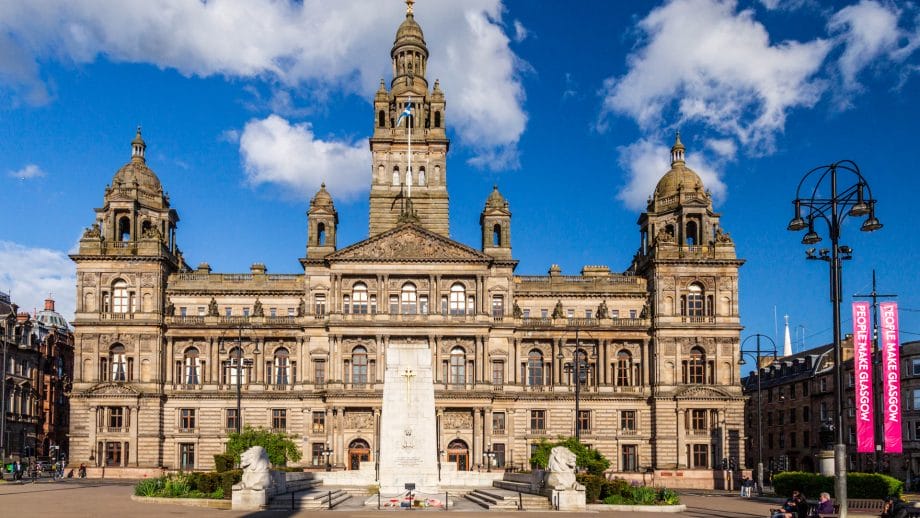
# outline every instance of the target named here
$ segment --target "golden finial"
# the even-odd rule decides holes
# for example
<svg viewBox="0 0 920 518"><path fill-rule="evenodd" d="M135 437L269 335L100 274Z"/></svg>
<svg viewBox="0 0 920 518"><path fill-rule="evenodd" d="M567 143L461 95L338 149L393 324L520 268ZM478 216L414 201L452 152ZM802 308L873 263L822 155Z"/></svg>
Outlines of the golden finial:
<svg viewBox="0 0 920 518"><path fill-rule="evenodd" d="M409 16L413 15L413 5L415 2L415 0L406 0L407 9L406 12L407 16Z"/></svg>

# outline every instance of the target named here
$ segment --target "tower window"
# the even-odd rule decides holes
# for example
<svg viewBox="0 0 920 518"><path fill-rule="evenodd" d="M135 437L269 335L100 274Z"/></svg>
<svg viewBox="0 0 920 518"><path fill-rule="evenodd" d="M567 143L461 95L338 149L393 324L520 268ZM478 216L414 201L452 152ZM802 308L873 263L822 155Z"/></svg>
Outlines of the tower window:
<svg viewBox="0 0 920 518"><path fill-rule="evenodd" d="M696 222L691 221L686 224L686 244L690 246L696 245L699 241L698 236L698 228Z"/></svg>
<svg viewBox="0 0 920 518"><path fill-rule="evenodd" d="M378 113L378 127L382 128L385 127L385 121L386 115L384 110L380 110Z"/></svg>
<svg viewBox="0 0 920 518"><path fill-rule="evenodd" d="M434 115L434 127L436 128L440 128L441 126L441 115L440 111L436 111Z"/></svg>
<svg viewBox="0 0 920 518"><path fill-rule="evenodd" d="M493 246L498 248L501 244L501 224L495 224L493 228Z"/></svg>
<svg viewBox="0 0 920 518"><path fill-rule="evenodd" d="M118 221L118 241L130 241L130 219L126 216L122 216Z"/></svg>
<svg viewBox="0 0 920 518"><path fill-rule="evenodd" d="M320 222L317 226L317 242L319 246L325 245L326 237L326 229L324 223Z"/></svg>

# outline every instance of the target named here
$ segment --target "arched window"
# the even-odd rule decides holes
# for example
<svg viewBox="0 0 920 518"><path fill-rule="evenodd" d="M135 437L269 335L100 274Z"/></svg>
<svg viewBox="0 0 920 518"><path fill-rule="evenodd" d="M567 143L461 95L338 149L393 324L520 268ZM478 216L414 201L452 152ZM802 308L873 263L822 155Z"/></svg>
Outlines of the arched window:
<svg viewBox="0 0 920 518"><path fill-rule="evenodd" d="M291 379L290 375L291 367L289 359L289 351L285 348L282 347L275 350L273 357L272 366L273 373L272 380L275 385L285 385L289 384Z"/></svg>
<svg viewBox="0 0 920 518"><path fill-rule="evenodd" d="M685 361L686 369L686 378L685 382L691 384L701 384L705 383L706 360L704 350L699 347L695 347L690 351L689 360Z"/></svg>
<svg viewBox="0 0 920 518"><path fill-rule="evenodd" d="M632 356L627 350L622 350L617 354L616 363L616 386L631 386L632 384L631 376L632 366Z"/></svg>
<svg viewBox="0 0 920 518"><path fill-rule="evenodd" d="M385 119L386 115L384 110L380 110L378 113L378 127L382 129L385 125Z"/></svg>
<svg viewBox="0 0 920 518"><path fill-rule="evenodd" d="M441 112L439 111L435 111L434 118L434 127L436 128L440 128L441 126Z"/></svg>
<svg viewBox="0 0 920 518"><path fill-rule="evenodd" d="M409 186L413 185L413 180L412 176L411 169L407 169L405 177L405 183L408 187Z"/></svg>
<svg viewBox="0 0 920 518"><path fill-rule="evenodd" d="M417 313L417 290L415 284L408 282L402 286L401 295L401 314L413 314Z"/></svg>
<svg viewBox="0 0 920 518"><path fill-rule="evenodd" d="M146 236L148 232L152 229L152 225L150 221L145 219L142 223L142 228L141 237L142 237Z"/></svg>
<svg viewBox="0 0 920 518"><path fill-rule="evenodd" d="M126 216L121 216L118 221L118 228L117 241L128 241L131 239L130 224L130 219Z"/></svg>
<svg viewBox="0 0 920 518"><path fill-rule="evenodd" d="M418 185L423 187L426 183L426 176L424 167L419 169L418 180Z"/></svg>
<svg viewBox="0 0 920 518"><path fill-rule="evenodd" d="M228 359L224 363L224 378L225 384L234 385L240 384L245 386L249 381L249 367L243 357L243 351L238 347L233 347L229 352Z"/></svg>
<svg viewBox="0 0 920 518"><path fill-rule="evenodd" d="M699 243L698 228L696 222L690 220L686 225L686 244L691 246L695 245Z"/></svg>
<svg viewBox="0 0 920 518"><path fill-rule="evenodd" d="M528 354L527 365L527 384L530 386L539 386L544 384L544 365L543 354L538 350L533 350Z"/></svg>
<svg viewBox="0 0 920 518"><path fill-rule="evenodd" d="M183 368L184 376L183 383L191 385L196 385L201 383L201 365L198 348L190 347L185 350L183 358Z"/></svg>
<svg viewBox="0 0 920 518"><path fill-rule="evenodd" d="M129 296L127 288L127 283L121 279L117 279L112 286L112 311L115 313L127 313L130 311L129 306Z"/></svg>
<svg viewBox="0 0 920 518"><path fill-rule="evenodd" d="M704 293L703 288L699 283L694 283L688 286L687 294L684 298L684 315L691 317L699 317L704 316Z"/></svg>
<svg viewBox="0 0 920 518"><path fill-rule="evenodd" d="M368 314L368 292L367 285L362 282L358 282L353 285L352 290L352 305L354 314Z"/></svg>
<svg viewBox="0 0 920 518"><path fill-rule="evenodd" d="M400 184L400 176L398 167L395 167L393 171L392 178L392 185L395 186L399 186Z"/></svg>
<svg viewBox="0 0 920 518"><path fill-rule="evenodd" d="M326 237L326 230L325 225L322 221L317 224L317 244L321 246L325 245Z"/></svg>
<svg viewBox="0 0 920 518"><path fill-rule="evenodd" d="M466 304L466 294L464 285L461 283L455 283L450 288L449 309L450 315L461 315L465 314Z"/></svg>
<svg viewBox="0 0 920 518"><path fill-rule="evenodd" d="M450 383L456 385L462 385L466 383L466 363L465 350L461 347L455 347L451 350L450 357Z"/></svg>
<svg viewBox="0 0 920 518"><path fill-rule="evenodd" d="M125 347L120 344L111 345L109 352L109 364L111 368L111 381L127 381L127 364Z"/></svg>
<svg viewBox="0 0 920 518"><path fill-rule="evenodd" d="M368 377L368 361L367 350L361 346L357 346L352 350L351 365L351 382L354 384L366 384Z"/></svg>
<svg viewBox="0 0 920 518"><path fill-rule="evenodd" d="M493 246L497 247L501 246L501 224L496 223L493 228L492 234Z"/></svg>

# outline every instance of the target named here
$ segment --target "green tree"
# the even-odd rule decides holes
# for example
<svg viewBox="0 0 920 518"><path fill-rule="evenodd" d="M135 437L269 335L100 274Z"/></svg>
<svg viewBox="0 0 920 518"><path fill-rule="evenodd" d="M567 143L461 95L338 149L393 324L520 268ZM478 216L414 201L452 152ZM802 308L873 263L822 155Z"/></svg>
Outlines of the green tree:
<svg viewBox="0 0 920 518"><path fill-rule="evenodd" d="M302 456L300 450L290 436L282 432L274 432L260 428L252 428L247 426L240 432L231 432L226 448L226 453L232 456L238 464L242 453L253 446L262 446L266 451L272 465L283 466L289 461L298 462Z"/></svg>
<svg viewBox="0 0 920 518"><path fill-rule="evenodd" d="M567 448L576 455L576 462L578 467L583 469L588 473L594 475L602 475L610 467L610 461L603 456L599 451L589 448L574 437L562 438L555 442L551 442L545 439L541 439L530 459L531 464L545 469L547 465L552 448L556 446L563 446Z"/></svg>

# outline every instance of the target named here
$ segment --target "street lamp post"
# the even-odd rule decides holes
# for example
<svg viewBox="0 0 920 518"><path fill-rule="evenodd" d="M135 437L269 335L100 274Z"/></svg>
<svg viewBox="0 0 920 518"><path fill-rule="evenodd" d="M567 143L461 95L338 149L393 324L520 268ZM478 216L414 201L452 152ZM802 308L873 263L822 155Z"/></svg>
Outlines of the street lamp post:
<svg viewBox="0 0 920 518"><path fill-rule="evenodd" d="M483 453L484 458L487 465L487 472L491 472L492 462L496 455L492 449L490 445L489 448L485 451Z"/></svg>
<svg viewBox="0 0 920 518"><path fill-rule="evenodd" d="M842 289L842 261L851 259L852 248L839 244L841 226L848 216L868 216L859 229L868 233L883 227L875 216L875 200L872 196L871 188L854 161L844 160L827 165L817 167L807 172L799 183L793 203L795 208L794 216L786 228L791 231L808 230L802 239L802 244L812 245L822 241L814 227L815 220L822 220L827 224L831 245L830 250L822 249L816 253L815 247L806 250L806 258L810 260L821 260L829 262L836 375L835 380L836 403L835 488L840 518L847 518L846 471L846 448L843 425L844 393L844 380L843 359L840 326L841 321L840 308ZM853 177L855 183L838 192L838 172ZM826 189L826 181L830 182L830 196L825 195L821 189ZM811 182L806 188L806 180Z"/></svg>
<svg viewBox="0 0 920 518"><path fill-rule="evenodd" d="M762 357L761 338L768 340L771 343L774 361L777 356L777 348L773 339L766 335L758 333L747 337L742 341L739 352L741 356L739 360L739 365L745 365L744 355L753 355L755 360L755 368L757 372L757 423L758 445L758 454L756 480L759 495L763 496L763 477L764 473L762 445L763 441L762 424L762 399L761 384L760 361ZM744 345L750 338L755 338L756 345L754 350L745 350Z"/></svg>
<svg viewBox="0 0 920 518"><path fill-rule="evenodd" d="M236 433L241 433L242 427L241 397L243 364L244 362L242 340L242 333L244 325L241 322L238 326L238 338L235 358L236 374L236 424L235 422ZM221 348L219 352L222 354L226 351L223 347L223 342L221 342ZM258 343L252 353L259 354Z"/></svg>
<svg viewBox="0 0 920 518"><path fill-rule="evenodd" d="M326 472L331 471L331 467L330 458L334 451L329 447L328 443L327 443L321 453L324 458L325 462L324 462Z"/></svg>
<svg viewBox="0 0 920 518"><path fill-rule="evenodd" d="M575 421L574 432L576 440L580 441L580 427L579 423L580 409L581 364L586 362L583 353L579 338L579 328L575 327L575 342L572 346L564 342L560 343L560 349L557 357L561 362L565 357L562 349L569 347L574 348L573 361L570 372L574 373L575 387L574 393L575 399ZM592 348L592 357L597 357L597 344L593 342L585 346ZM587 364L584 369L588 369Z"/></svg>

